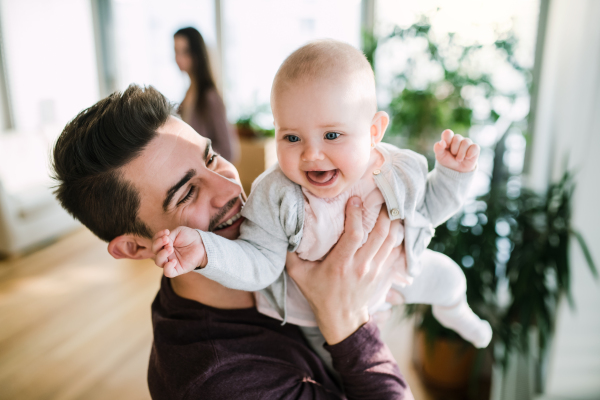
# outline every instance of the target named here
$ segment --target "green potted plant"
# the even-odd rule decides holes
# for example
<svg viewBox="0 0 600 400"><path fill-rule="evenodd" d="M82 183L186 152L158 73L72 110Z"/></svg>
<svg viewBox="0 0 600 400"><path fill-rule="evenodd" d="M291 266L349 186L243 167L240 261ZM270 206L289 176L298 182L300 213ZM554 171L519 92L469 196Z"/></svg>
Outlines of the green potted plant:
<svg viewBox="0 0 600 400"><path fill-rule="evenodd" d="M570 268L568 254L572 237L581 247L591 270L597 275L595 266L583 238L570 226L571 200L575 178L567 172L559 182L551 184L546 193L536 193L521 186L519 174L507 168L503 161L507 152L506 140L511 135L522 135L509 130L511 126L522 133L527 124L526 118L509 123L502 136L482 150L493 159L488 191L466 206L463 210L437 229L429 248L447 254L462 267L466 277L468 302L476 313L490 322L494 330L493 344L487 349L478 352L455 333L441 326L433 316L429 306L416 305L406 306L407 314L415 316L417 325L417 352L421 371L425 380L438 386L454 389L473 381L484 359L496 356L494 362L506 365L510 352L527 353L531 328L536 328L540 350L544 352L553 329L556 304L564 294L569 298ZM409 58L405 68L398 72L395 87L399 88L392 96L387 109L392 120L386 140L427 155L433 167L432 145L443 129L448 128L467 136L475 125L479 128L496 124L500 116L491 106L488 113L475 112L469 93L475 91L483 102L501 98L509 102L524 94L504 92L496 88L490 73L470 70L465 61L483 49L481 45L465 45L455 42L452 33L443 43L431 33L431 26L425 17L408 28L396 27L391 33L378 39L365 32L363 39L366 57L375 65L378 48L393 40L403 42L420 39L430 62L438 65L443 71L443 78L419 86L413 85L413 77L418 65ZM491 46L515 72L521 75L526 84L525 92L531 89L531 73L516 60L513 53L518 41L510 30L500 34ZM502 351L492 354L491 350L498 342Z"/></svg>
<svg viewBox="0 0 600 400"><path fill-rule="evenodd" d="M263 106L258 108L253 113L245 114L239 117L235 123L236 130L240 138L253 138L274 137L274 129L270 127L265 128L256 120L268 113L265 109L269 106Z"/></svg>

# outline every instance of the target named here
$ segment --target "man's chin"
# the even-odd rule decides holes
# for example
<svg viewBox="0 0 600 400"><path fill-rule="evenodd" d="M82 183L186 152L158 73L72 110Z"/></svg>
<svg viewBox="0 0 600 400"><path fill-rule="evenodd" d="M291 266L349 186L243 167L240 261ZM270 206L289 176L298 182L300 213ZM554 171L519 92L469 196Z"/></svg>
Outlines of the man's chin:
<svg viewBox="0 0 600 400"><path fill-rule="evenodd" d="M240 227L245 218L241 217L231 225L224 228L211 231L215 234L231 240L234 240L238 238L240 234Z"/></svg>

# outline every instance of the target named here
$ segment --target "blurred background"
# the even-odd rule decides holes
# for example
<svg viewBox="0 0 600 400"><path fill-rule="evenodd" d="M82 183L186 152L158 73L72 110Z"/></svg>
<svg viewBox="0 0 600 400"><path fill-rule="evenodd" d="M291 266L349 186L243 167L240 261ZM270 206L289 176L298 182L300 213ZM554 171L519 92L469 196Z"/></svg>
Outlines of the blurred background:
<svg viewBox="0 0 600 400"><path fill-rule="evenodd" d="M154 86L176 104L188 99L191 80L175 61L174 33L181 28L194 27L203 35L217 92L223 100L233 144L242 151L232 156L247 192L255 176L276 161L269 98L273 76L286 56L309 40L332 37L364 50L376 73L379 107L392 117L385 141L426 154L433 168L432 145L445 127L471 138L483 148L477 178L463 211L438 228L430 247L451 256L463 268L468 282L468 301L477 313L492 324L495 339L487 349L478 351L438 324L426 306L396 307L390 320L381 325L383 335L419 399L600 399L600 289L596 267L600 254L600 178L600 30L600 2L596 0L506 0L501 2L461 0L0 0L0 399L149 399L145 376L151 343L150 304L158 289L161 272L152 262L115 261L107 254L106 245L69 217L52 197L48 153L64 125L80 111L109 94L135 83Z"/></svg>

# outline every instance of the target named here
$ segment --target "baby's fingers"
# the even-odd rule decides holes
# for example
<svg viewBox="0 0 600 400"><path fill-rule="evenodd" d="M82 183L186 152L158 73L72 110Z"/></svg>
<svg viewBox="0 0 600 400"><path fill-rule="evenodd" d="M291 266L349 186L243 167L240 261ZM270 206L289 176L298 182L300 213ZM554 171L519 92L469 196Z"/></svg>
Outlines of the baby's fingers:
<svg viewBox="0 0 600 400"><path fill-rule="evenodd" d="M460 135L456 134L458 135L454 135L450 144L450 151L452 155L456 156L460 147L461 144L464 138Z"/></svg>
<svg viewBox="0 0 600 400"><path fill-rule="evenodd" d="M155 240L163 236L167 236L171 233L170 232L168 229L165 229L160 231L155 234L152 240L154 241Z"/></svg>
<svg viewBox="0 0 600 400"><path fill-rule="evenodd" d="M165 277L171 278L175 277L181 274L177 269L177 259L173 259L173 260L167 262L164 267L163 269L163 273Z"/></svg>
<svg viewBox="0 0 600 400"><path fill-rule="evenodd" d="M465 158L468 160L470 160L478 157L480 153L480 147L476 144L471 144L467 150Z"/></svg>
<svg viewBox="0 0 600 400"><path fill-rule="evenodd" d="M448 146L447 142L443 141L445 140L439 140L441 141L435 143L434 146L434 154L435 152L436 156L441 157L444 155L445 151Z"/></svg>
<svg viewBox="0 0 600 400"><path fill-rule="evenodd" d="M152 248L151 249L154 254L158 253L162 248L172 247L171 239L167 236L163 236L154 240L152 244Z"/></svg>
<svg viewBox="0 0 600 400"><path fill-rule="evenodd" d="M449 129L447 129L443 131L441 136L441 140L448 144L450 144L454 136L454 132L451 130Z"/></svg>
<svg viewBox="0 0 600 400"><path fill-rule="evenodd" d="M463 140L460 144L458 152L456 156L456 160L461 163L465 158L468 148L472 145L472 141L468 138Z"/></svg>
<svg viewBox="0 0 600 400"><path fill-rule="evenodd" d="M168 261L168 257L173 253L172 248L170 249L163 249L158 252L155 258L155 264L160 267L163 268L165 267L165 263Z"/></svg>

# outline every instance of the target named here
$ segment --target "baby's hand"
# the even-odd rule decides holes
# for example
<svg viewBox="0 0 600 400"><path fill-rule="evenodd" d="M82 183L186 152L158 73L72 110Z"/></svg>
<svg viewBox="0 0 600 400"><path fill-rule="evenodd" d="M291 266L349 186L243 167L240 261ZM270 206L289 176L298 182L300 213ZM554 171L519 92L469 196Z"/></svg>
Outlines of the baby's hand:
<svg viewBox="0 0 600 400"><path fill-rule="evenodd" d="M156 234L153 239L152 250L155 255L155 261L156 265L162 268L165 276L171 278L192 271L198 267L204 267L207 263L207 255L200 234L195 230L184 226L180 226L172 231L166 230L161 231Z"/></svg>
<svg viewBox="0 0 600 400"><path fill-rule="evenodd" d="M474 170L477 163L480 152L479 146L475 144L468 138L464 138L460 135L456 135L450 130L445 130L441 136L441 140L434 145L434 150L438 163L450 169L460 172L469 172Z"/></svg>

